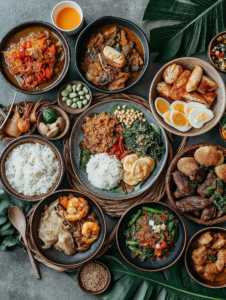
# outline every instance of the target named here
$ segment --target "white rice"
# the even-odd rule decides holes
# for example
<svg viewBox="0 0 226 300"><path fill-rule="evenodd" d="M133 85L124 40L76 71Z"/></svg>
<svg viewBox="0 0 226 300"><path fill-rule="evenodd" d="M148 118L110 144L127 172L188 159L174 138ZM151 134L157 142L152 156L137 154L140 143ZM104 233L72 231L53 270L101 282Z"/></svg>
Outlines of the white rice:
<svg viewBox="0 0 226 300"><path fill-rule="evenodd" d="M27 196L37 196L48 192L49 189L53 186L56 181L58 174L59 170L59 166L56 155L48 146L37 143L24 143L14 148L9 154L6 159L5 164L5 171L6 177L9 183L14 189L23 194Z"/></svg>
<svg viewBox="0 0 226 300"><path fill-rule="evenodd" d="M99 153L101 154L96 154L90 158L90 159L86 167L86 170L88 174L88 178L92 185L98 188L103 189L109 190L115 187L119 184L123 177L123 170L122 166L120 162L116 157L117 156L113 155L110 156L106 153Z"/></svg>

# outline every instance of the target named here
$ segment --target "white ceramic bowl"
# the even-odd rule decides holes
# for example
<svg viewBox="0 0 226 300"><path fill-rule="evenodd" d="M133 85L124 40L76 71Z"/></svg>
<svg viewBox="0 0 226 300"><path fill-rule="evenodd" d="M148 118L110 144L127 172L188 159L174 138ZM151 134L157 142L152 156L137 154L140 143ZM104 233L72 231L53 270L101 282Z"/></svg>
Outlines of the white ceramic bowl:
<svg viewBox="0 0 226 300"><path fill-rule="evenodd" d="M83 12L80 6L76 3L72 1L64 1L59 3L53 8L51 16L52 22L61 32L66 34L67 35L73 35L79 32L82 28L84 23ZM63 8L67 8L65 7L71 7L77 10L81 17L81 20L79 25L73 29L69 30L64 30L60 28L56 25L56 21L57 15Z"/></svg>

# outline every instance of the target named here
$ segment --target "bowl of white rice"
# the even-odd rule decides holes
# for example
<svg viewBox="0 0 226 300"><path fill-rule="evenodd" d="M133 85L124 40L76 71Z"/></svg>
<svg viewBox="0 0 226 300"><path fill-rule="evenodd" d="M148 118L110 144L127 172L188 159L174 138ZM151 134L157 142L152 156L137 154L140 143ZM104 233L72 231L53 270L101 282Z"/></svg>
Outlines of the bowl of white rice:
<svg viewBox="0 0 226 300"><path fill-rule="evenodd" d="M5 191L12 196L20 200L34 202L41 200L58 188L62 181L64 173L64 164L62 156L59 150L54 144L43 137L35 135L27 136L20 137L14 140L5 147L0 157L0 183Z"/></svg>

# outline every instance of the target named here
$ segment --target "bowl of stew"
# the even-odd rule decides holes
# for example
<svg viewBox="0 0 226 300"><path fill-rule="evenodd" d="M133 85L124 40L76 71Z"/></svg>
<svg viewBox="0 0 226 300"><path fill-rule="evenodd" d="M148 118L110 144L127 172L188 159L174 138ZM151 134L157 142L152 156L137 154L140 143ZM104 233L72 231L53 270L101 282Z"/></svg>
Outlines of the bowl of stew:
<svg viewBox="0 0 226 300"><path fill-rule="evenodd" d="M120 18L110 16L106 16L98 19L86 26L79 36L76 43L75 50L76 57L75 62L79 74L86 83L86 84L100 92L113 93L122 92L135 85L142 77L146 71L149 63L149 47L147 39L144 33L137 25L130 21Z"/></svg>
<svg viewBox="0 0 226 300"><path fill-rule="evenodd" d="M15 27L6 34L3 38L0 45L0 72L3 78L11 87L20 92L28 94L38 94L46 92L57 86L65 77L68 71L70 63L70 51L69 46L65 38L56 27L50 24L42 21L34 21L21 24Z"/></svg>

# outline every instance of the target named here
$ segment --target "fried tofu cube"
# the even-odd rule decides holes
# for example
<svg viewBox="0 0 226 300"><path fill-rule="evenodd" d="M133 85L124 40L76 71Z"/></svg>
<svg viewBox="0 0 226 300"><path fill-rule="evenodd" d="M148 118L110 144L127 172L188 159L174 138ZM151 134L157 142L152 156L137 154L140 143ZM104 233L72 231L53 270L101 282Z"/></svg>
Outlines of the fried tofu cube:
<svg viewBox="0 0 226 300"><path fill-rule="evenodd" d="M160 96L172 103L173 101L173 100L170 96L170 92L172 88L173 87L169 85L164 82L159 82L156 87L156 90L159 95Z"/></svg>
<svg viewBox="0 0 226 300"><path fill-rule="evenodd" d="M215 99L217 95L215 92L208 92L202 96L204 97L208 104L208 106L212 106L211 105Z"/></svg>
<svg viewBox="0 0 226 300"><path fill-rule="evenodd" d="M189 79L191 75L191 72L187 70L185 70L180 76L173 86L170 92L170 97L174 100L181 100L182 96L185 94L186 90L186 86Z"/></svg>
<svg viewBox="0 0 226 300"><path fill-rule="evenodd" d="M203 75L201 80L198 86L197 91L203 94L205 94L209 91L212 91L218 88L218 84L208 77L204 75Z"/></svg>
<svg viewBox="0 0 226 300"><path fill-rule="evenodd" d="M183 72L184 71L182 67L181 66L176 64L173 64L171 65L165 69L164 73L163 74L163 78L165 82L165 83L170 84L174 84Z"/></svg>
<svg viewBox="0 0 226 300"><path fill-rule="evenodd" d="M184 92L183 98L182 96L183 100L185 100L187 102L198 102L204 104L208 106L208 102L207 101L204 97L204 96L197 92L186 92L185 94Z"/></svg>

